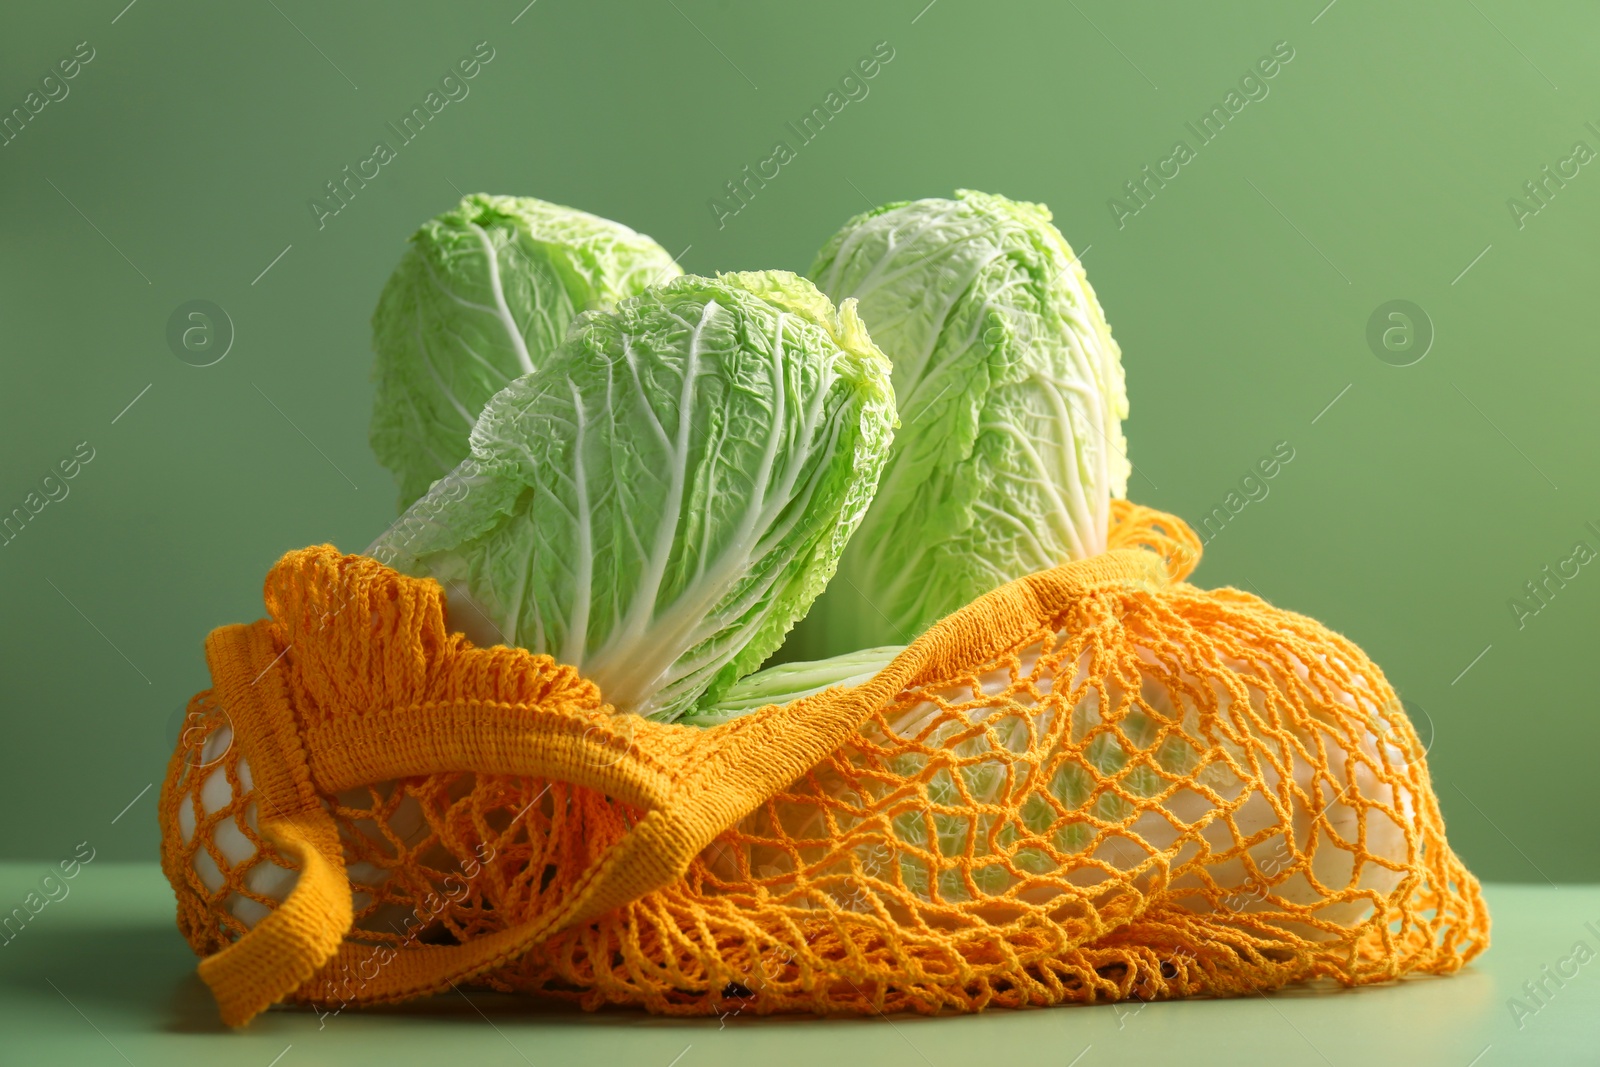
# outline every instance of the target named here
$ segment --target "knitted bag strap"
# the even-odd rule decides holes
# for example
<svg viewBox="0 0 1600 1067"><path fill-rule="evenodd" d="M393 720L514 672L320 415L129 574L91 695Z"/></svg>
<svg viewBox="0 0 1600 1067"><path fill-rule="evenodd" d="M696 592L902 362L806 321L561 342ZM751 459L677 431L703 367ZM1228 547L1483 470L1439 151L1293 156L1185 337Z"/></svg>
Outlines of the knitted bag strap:
<svg viewBox="0 0 1600 1067"><path fill-rule="evenodd" d="M265 622L223 627L207 636L206 653L216 695L233 725L235 742L252 767L260 831L285 856L301 865L300 877L288 899L234 943L200 962L199 973L212 990L225 1023L239 1026L304 983L337 949L353 920L352 900L336 826L312 784L293 716L288 713L283 681L262 662L280 654L269 625Z"/></svg>
<svg viewBox="0 0 1600 1067"><path fill-rule="evenodd" d="M322 1004L392 1002L437 992L501 966L548 938L677 881L704 847L852 737L873 712L905 690L962 674L1008 649L1097 587L1133 584L1155 589L1169 582L1166 562L1146 549L1122 549L1034 574L994 590L933 626L872 679L852 689L835 688L707 729L658 723L600 708L464 699L369 711L310 725L294 712L294 672L271 669L283 656L269 621L217 630L207 642L216 692L232 719L238 743L253 771L262 833L303 868L288 901L230 946L201 962L201 973L217 997L225 1022L238 1026L286 995ZM335 825L320 796L357 785L446 771L517 775L563 781L599 791L639 810L643 816L581 876L560 904L528 921L460 944L395 947L346 940L352 924L351 892ZM436 584L396 575L399 581L426 586L433 597L443 596Z"/></svg>

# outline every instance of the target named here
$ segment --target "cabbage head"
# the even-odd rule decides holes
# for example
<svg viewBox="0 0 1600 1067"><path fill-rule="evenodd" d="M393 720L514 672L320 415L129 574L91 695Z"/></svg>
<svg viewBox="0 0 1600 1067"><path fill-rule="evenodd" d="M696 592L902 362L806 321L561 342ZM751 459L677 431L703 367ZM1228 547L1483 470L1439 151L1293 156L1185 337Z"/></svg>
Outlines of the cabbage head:
<svg viewBox="0 0 1600 1067"><path fill-rule="evenodd" d="M1129 467L1121 424L1128 407L1118 347L1075 255L1042 206L963 189L955 197L889 204L854 218L822 248L810 275L833 300L854 299L873 339L890 358L901 423L875 499L840 563L837 576L784 653L792 658L820 659L871 647L907 643L934 622L990 589L1035 571L1104 551L1111 497L1124 495Z"/></svg>
<svg viewBox="0 0 1600 1067"><path fill-rule="evenodd" d="M513 381L490 400L471 435L470 455L395 522L367 553L407 573L435 577L447 588L451 624L481 644L516 644L578 667L618 710L674 720L701 699L712 700L767 658L825 585L868 505L893 439L895 408L887 361L865 332L851 300L836 309L809 281L784 271L677 278L606 311L579 315L564 342L534 372Z"/></svg>
<svg viewBox="0 0 1600 1067"><path fill-rule="evenodd" d="M606 308L683 272L664 249L650 239L610 220L536 199L476 194L465 197L456 208L427 222L412 237L404 257L383 290L372 321L376 387L369 439L377 458L398 480L401 510L467 456L470 430L488 399L515 378L536 369L561 342L572 319L583 311Z"/></svg>

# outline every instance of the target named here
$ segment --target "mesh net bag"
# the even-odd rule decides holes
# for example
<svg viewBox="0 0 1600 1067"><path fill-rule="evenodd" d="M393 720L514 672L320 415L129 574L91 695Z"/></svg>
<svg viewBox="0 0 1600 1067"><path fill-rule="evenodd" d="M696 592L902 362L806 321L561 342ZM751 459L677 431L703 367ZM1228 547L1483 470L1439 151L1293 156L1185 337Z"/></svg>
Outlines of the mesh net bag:
<svg viewBox="0 0 1600 1067"><path fill-rule="evenodd" d="M266 580L267 620L215 630L206 643L214 686L195 697L161 794L164 868L178 895L178 920L230 1025L285 999L330 1010L428 995L460 983L680 1014L936 1011L1254 992L1315 979L1353 985L1458 969L1487 946L1488 918L1476 881L1449 849L1419 741L1381 671L1353 644L1316 623L1233 589L1201 590L1183 581L1199 557L1198 539L1172 516L1120 503L1107 552L1002 586L934 626L875 677L703 729L617 715L574 669L516 648L478 648L446 628L440 587L326 546L287 554Z"/></svg>

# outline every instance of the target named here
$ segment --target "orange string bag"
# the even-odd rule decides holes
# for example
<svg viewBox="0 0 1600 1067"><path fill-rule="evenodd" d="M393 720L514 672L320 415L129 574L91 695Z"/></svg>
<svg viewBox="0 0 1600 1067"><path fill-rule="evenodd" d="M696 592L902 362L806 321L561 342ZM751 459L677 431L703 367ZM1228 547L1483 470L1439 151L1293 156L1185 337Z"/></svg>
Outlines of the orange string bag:
<svg viewBox="0 0 1600 1067"><path fill-rule="evenodd" d="M179 897L179 923L230 1025L285 999L329 1010L427 995L463 983L678 1014L935 1011L1255 992L1319 978L1348 986L1457 970L1487 946L1488 916L1476 881L1449 849L1419 740L1380 670L1352 643L1314 622L1232 589L1204 591L1182 581L1199 557L1198 539L1176 518L1118 502L1108 552L1008 583L937 623L866 684L826 691L705 729L616 714L574 670L517 648L477 648L445 626L441 587L325 546L289 553L267 577L268 620L216 630L206 642L214 687L196 696L162 790L163 866Z"/></svg>

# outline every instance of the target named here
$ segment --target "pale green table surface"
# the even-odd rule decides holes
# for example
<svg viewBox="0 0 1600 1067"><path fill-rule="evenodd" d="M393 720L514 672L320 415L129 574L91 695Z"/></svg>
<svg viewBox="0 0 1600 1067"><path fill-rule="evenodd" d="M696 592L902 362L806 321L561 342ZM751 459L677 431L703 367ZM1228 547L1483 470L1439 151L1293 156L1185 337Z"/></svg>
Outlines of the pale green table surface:
<svg viewBox="0 0 1600 1067"><path fill-rule="evenodd" d="M627 1010L592 1014L500 995L447 996L399 1009L348 1013L321 1022L311 1011L273 1010L238 1033L223 1029L189 951L174 927L172 897L156 866L91 863L70 885L70 895L47 906L0 951L0 1065L234 1064L260 1067L385 1064L670 1067L874 1064L1072 1067L1161 1063L1175 1065L1330 1064L1340 1067L1600 1064L1600 958L1572 954L1579 941L1600 952L1600 886L1493 886L1487 892L1495 923L1492 949L1462 974L1352 991L1288 991L1269 998L995 1012L969 1017L659 1019ZM0 864L0 904L7 912L37 886L46 864ZM1539 1009L1517 1022L1507 1001L1514 996ZM1522 990L1523 982L1543 980L1542 1007ZM1545 978L1564 964L1572 979Z"/></svg>

